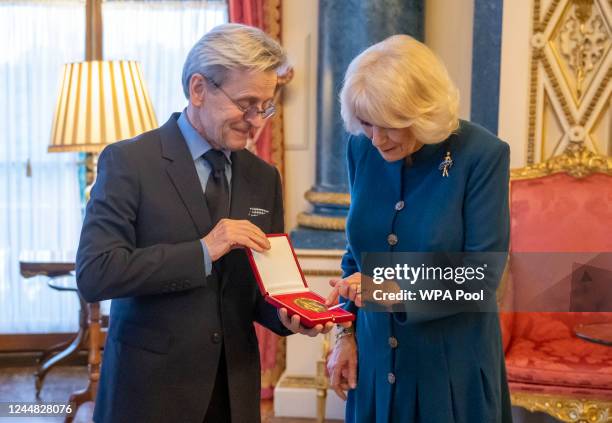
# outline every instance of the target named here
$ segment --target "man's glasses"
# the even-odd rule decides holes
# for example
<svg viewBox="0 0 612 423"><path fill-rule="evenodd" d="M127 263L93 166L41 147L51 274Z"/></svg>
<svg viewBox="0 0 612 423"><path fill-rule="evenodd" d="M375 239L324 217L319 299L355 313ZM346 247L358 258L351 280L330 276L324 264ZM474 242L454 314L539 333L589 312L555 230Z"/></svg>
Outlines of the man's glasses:
<svg viewBox="0 0 612 423"><path fill-rule="evenodd" d="M211 79L210 78L206 78L213 86L221 91L239 110L243 112L243 118L246 120L250 120L255 119L259 114L263 120L268 119L274 115L276 111L276 106L272 103L266 107L261 111L257 106L253 105L248 107L243 106L229 96L221 87L221 86Z"/></svg>

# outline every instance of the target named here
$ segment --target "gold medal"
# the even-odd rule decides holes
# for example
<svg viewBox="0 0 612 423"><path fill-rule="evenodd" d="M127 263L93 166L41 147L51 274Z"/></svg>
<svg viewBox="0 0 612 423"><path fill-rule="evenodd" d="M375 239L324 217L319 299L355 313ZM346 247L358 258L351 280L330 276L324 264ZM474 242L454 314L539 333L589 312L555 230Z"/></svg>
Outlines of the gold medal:
<svg viewBox="0 0 612 423"><path fill-rule="evenodd" d="M312 299L303 297L301 297L294 300L294 303L299 307L303 309L315 312L325 312L329 309L322 303Z"/></svg>

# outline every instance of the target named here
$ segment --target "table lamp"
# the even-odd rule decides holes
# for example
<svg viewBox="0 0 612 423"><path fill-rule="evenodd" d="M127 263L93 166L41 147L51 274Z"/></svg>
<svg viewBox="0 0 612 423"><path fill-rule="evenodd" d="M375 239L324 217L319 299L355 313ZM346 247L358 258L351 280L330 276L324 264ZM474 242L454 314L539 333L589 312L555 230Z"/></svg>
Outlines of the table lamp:
<svg viewBox="0 0 612 423"><path fill-rule="evenodd" d="M92 60L64 65L61 87L54 114L49 152L82 152L91 153L88 165L92 173L91 182L95 180L97 156L107 145L120 140L131 138L139 134L157 127L157 121L142 75L138 62L125 60L113 61Z"/></svg>

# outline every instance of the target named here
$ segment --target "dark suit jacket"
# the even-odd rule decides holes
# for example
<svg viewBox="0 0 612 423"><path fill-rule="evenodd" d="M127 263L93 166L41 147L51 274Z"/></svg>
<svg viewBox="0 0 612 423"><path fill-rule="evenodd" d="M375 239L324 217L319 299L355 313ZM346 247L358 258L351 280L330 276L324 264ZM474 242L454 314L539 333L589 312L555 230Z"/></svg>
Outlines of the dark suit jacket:
<svg viewBox="0 0 612 423"><path fill-rule="evenodd" d="M77 280L80 292L90 302L113 298L110 325L104 356L94 418L95 422L171 422L202 423L211 396L222 344L226 354L232 418L233 422L256 422L260 420L260 372L258 347L253 320L282 335L290 334L279 321L275 308L266 303L259 292L244 250L233 250L214 264L221 270L206 278L200 239L212 229L211 219L192 158L176 122L179 114L174 114L163 126L132 139L109 145L100 155L97 179L88 204L77 256ZM266 233L283 232L282 190L279 174L275 169L247 151L232 152L231 219L249 219ZM269 210L268 215L248 216L250 206Z"/></svg>

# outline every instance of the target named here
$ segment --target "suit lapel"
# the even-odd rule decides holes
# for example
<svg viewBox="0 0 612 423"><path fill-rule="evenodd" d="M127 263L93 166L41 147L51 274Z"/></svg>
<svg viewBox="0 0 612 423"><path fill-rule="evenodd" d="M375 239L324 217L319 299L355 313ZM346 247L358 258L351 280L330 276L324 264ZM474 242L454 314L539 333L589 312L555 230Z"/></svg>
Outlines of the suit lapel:
<svg viewBox="0 0 612 423"><path fill-rule="evenodd" d="M251 168L248 163L248 152L241 150L232 152L231 157L232 164L231 193L230 211L229 216L230 219L249 220L249 208L252 204L251 202L257 189L257 181L261 179L251 173ZM222 261L228 264L230 260L247 260L246 254L243 248L229 252ZM233 269L232 266L226 266L221 279L221 293L229 285L230 275Z"/></svg>
<svg viewBox="0 0 612 423"><path fill-rule="evenodd" d="M207 234L211 229L211 218L192 157L185 141L176 122L180 114L175 112L166 123L160 128L160 132L162 149L162 156L169 161L166 170L198 230L200 236Z"/></svg>

